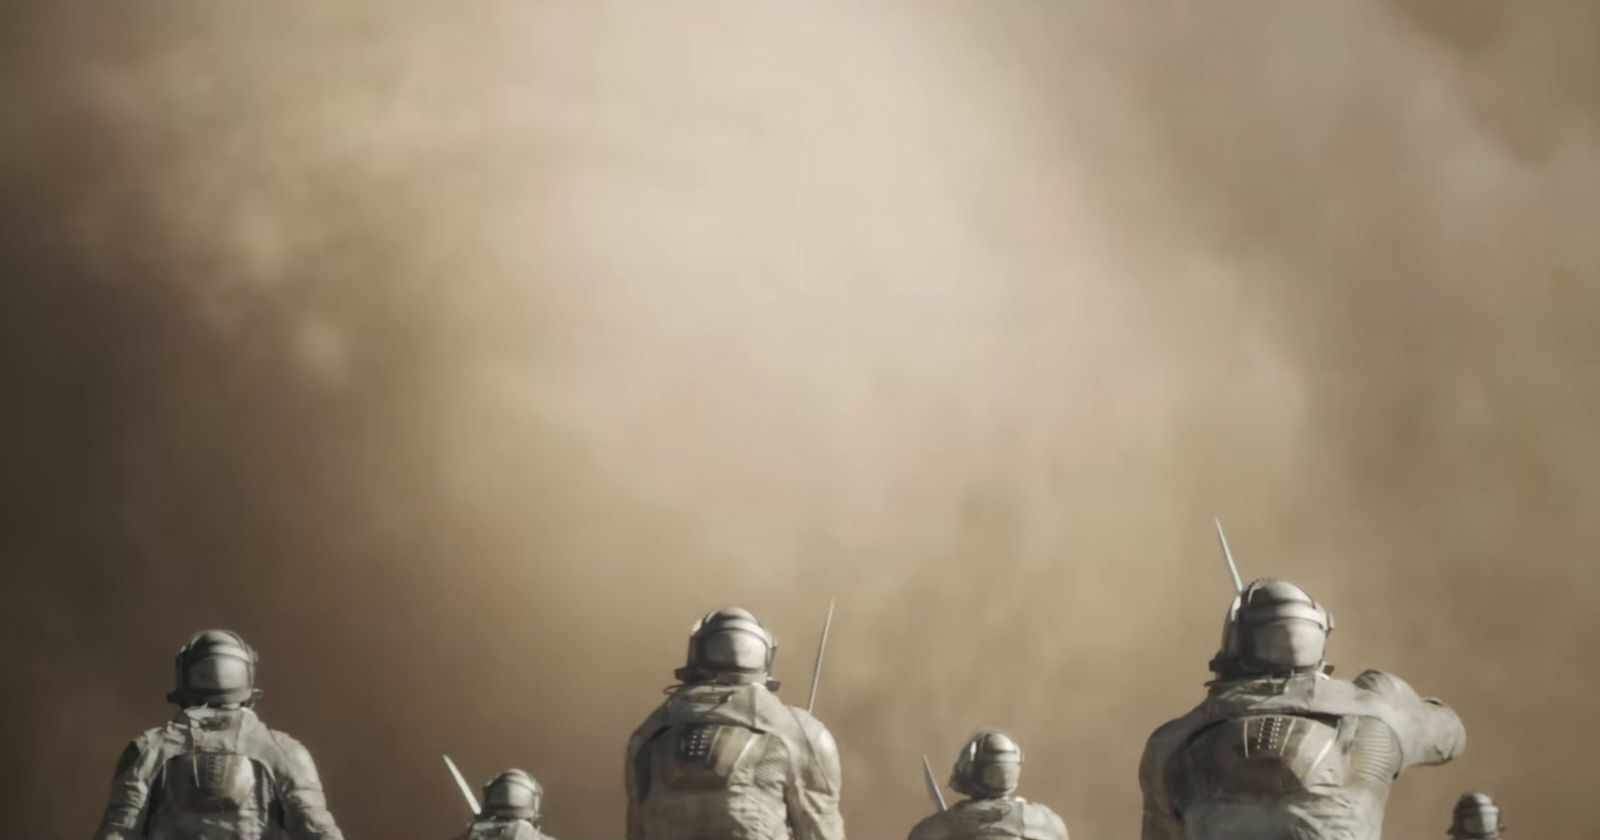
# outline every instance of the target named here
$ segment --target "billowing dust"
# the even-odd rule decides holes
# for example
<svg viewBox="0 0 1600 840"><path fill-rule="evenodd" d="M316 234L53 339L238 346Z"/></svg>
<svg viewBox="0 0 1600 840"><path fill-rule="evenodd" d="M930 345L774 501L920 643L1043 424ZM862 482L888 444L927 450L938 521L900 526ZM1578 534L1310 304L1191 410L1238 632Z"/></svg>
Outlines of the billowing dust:
<svg viewBox="0 0 1600 840"><path fill-rule="evenodd" d="M1246 575L1283 574L1307 585L1340 619L1331 652L1345 674L1382 666L1456 705L1471 733L1463 760L1404 778L1390 803L1391 837L1438 837L1460 791L1493 791L1520 837L1565 836L1593 821L1596 543L1600 538L1600 157L1600 4L1087 4L547 4L213 0L181 3L11 3L0 39L3 313L6 604L0 824L6 837L85 837L97 821L112 763L128 737L162 719L172 653L193 629L235 627L261 650L264 718L310 744L349 837L446 837L466 815L438 757L448 751L476 781L516 764L545 782L549 830L576 840L620 837L623 741L669 681L694 617L722 604L751 607L778 633L785 695L801 701L826 600L840 603L817 708L844 752L846 825L857 838L895 838L927 811L917 765L925 751L942 770L973 727L1006 726L1028 751L1022 793L1054 806L1077 838L1131 837L1138 829L1137 757L1148 731L1196 702L1230 591L1210 526L1221 515Z"/></svg>

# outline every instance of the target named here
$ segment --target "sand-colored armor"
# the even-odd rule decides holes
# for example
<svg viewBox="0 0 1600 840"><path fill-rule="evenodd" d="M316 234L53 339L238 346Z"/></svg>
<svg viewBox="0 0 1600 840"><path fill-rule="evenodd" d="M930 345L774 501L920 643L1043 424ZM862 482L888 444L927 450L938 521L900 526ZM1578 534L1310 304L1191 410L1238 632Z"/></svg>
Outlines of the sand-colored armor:
<svg viewBox="0 0 1600 840"><path fill-rule="evenodd" d="M994 798L966 799L952 805L948 810L935 813L925 818L912 829L908 840L978 840L982 838L1019 838L1023 840L1067 840L1068 834L1063 820L1047 806L1014 795Z"/></svg>
<svg viewBox="0 0 1600 840"><path fill-rule="evenodd" d="M1365 671L1352 682L1331 678L1320 669L1283 676L1254 676L1214 683L1207 698L1187 715L1163 725L1149 739L1140 766L1140 780L1144 796L1143 840L1377 840L1381 835L1384 809L1392 782L1407 767L1448 762L1464 749L1465 731L1455 712L1438 700L1420 698L1404 680L1379 671Z"/></svg>
<svg viewBox="0 0 1600 840"><path fill-rule="evenodd" d="M473 821L462 834L458 836L458 840L555 840L550 835L546 834L529 819L510 817L485 817Z"/></svg>
<svg viewBox="0 0 1600 840"><path fill-rule="evenodd" d="M764 683L679 685L633 734L627 748L625 779L628 797L627 826L629 840L844 840L843 822L839 813L840 769L837 748L828 730L806 711L785 705Z"/></svg>
<svg viewBox="0 0 1600 840"><path fill-rule="evenodd" d="M978 840L982 838L1026 840L1067 840L1067 830L1062 819L1046 805L1028 801L1014 794L1020 781L1024 756L1021 748L1011 736L998 729L979 729L963 746L954 764L949 781L953 789L969 797L920 821L911 831L908 840Z"/></svg>
<svg viewBox="0 0 1600 840"><path fill-rule="evenodd" d="M110 799L96 836L97 840L274 840L282 832L294 840L342 840L342 836L326 806L323 790L309 752L291 737L266 727L249 708L197 706L180 710L168 724L147 731L128 746L116 768Z"/></svg>

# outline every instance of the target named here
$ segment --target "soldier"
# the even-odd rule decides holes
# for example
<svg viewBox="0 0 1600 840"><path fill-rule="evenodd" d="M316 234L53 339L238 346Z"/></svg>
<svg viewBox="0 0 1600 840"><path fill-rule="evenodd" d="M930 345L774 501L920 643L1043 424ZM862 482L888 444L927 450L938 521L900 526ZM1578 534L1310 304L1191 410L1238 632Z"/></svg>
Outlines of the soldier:
<svg viewBox="0 0 1600 840"><path fill-rule="evenodd" d="M1500 819L1500 810L1489 796L1483 793L1469 792L1462 796L1453 809L1452 822L1447 834L1455 840L1500 840L1505 829Z"/></svg>
<svg viewBox="0 0 1600 840"><path fill-rule="evenodd" d="M1368 669L1350 682L1333 678L1323 660L1326 637L1333 628L1333 618L1298 585L1279 579L1258 579L1242 589L1227 615L1220 651L1210 665L1216 676L1204 701L1188 714L1157 729L1147 743L1139 772L1144 799L1143 839L1154 840L1378 840L1391 782L1407 767L1448 762L1464 749L1465 731L1455 712L1438 700L1420 698L1407 683L1390 674Z"/></svg>
<svg viewBox="0 0 1600 840"><path fill-rule="evenodd" d="M1023 838L1027 840L1067 840L1068 834L1062 819L1048 807L1013 795L1018 785L1023 755L1019 746L1003 731L990 729L978 731L966 744L957 758L949 782L951 787L969 798L925 818L912 829L908 840L976 840L980 838Z"/></svg>
<svg viewBox="0 0 1600 840"><path fill-rule="evenodd" d="M530 775L521 769L510 769L499 774L483 787L483 803L476 818L460 836L460 840L555 840L540 830L542 795L542 786Z"/></svg>
<svg viewBox="0 0 1600 840"><path fill-rule="evenodd" d="M844 830L839 810L840 768L836 745L828 730L805 710L785 705L774 693L779 684L769 676L777 644L770 632L744 609L727 609L710 612L697 623L690 636L686 666L675 671L680 683L667 690L669 696L632 734L626 752L627 840L844 840Z"/></svg>
<svg viewBox="0 0 1600 840"><path fill-rule="evenodd" d="M98 840L271 840L282 832L294 840L342 840L342 835L329 812L314 764L308 751L291 737L266 727L251 709L261 693L255 688L256 653L236 634L222 629L196 633L176 656L176 688L167 698L181 709L166 725L149 730L130 744L117 763L109 802L96 836Z"/></svg>

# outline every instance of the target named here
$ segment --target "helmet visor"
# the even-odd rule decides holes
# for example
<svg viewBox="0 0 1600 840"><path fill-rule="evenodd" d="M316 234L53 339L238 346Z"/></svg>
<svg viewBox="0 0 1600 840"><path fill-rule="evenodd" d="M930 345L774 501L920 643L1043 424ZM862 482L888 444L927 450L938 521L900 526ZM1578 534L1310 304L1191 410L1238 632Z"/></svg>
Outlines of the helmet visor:
<svg viewBox="0 0 1600 840"><path fill-rule="evenodd" d="M223 694L251 690L253 681L250 662L231 656L222 655L202 657L188 664L185 675L189 688L201 694Z"/></svg>

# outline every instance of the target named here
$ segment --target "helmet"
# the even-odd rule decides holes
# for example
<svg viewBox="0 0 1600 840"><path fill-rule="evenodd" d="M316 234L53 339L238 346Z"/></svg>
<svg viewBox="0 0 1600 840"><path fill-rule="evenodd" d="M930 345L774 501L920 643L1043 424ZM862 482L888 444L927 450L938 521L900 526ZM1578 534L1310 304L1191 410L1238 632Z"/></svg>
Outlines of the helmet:
<svg viewBox="0 0 1600 840"><path fill-rule="evenodd" d="M1220 648L1209 667L1222 678L1247 674L1278 674L1319 670L1323 668L1323 649L1326 637L1334 628L1333 617L1301 587L1289 581L1275 578L1263 578L1250 582L1233 601L1225 621Z"/></svg>
<svg viewBox="0 0 1600 840"><path fill-rule="evenodd" d="M750 612L739 608L726 608L708 613L692 628L685 666L675 671L676 677L685 682L700 682L713 681L736 684L764 683L770 688L776 689L778 683L768 678L777 646L775 638Z"/></svg>
<svg viewBox="0 0 1600 840"><path fill-rule="evenodd" d="M1448 833L1452 837L1462 840L1495 840L1499 838L1504 829L1500 819L1500 810L1486 793L1470 792L1460 797L1453 810L1452 821Z"/></svg>
<svg viewBox="0 0 1600 840"><path fill-rule="evenodd" d="M1009 795L1016 789L1019 780L1023 754L1019 746L1005 732L995 729L983 729L972 736L957 757L949 782L954 790L973 798L992 798Z"/></svg>
<svg viewBox="0 0 1600 840"><path fill-rule="evenodd" d="M175 658L175 689L166 696L168 700L182 707L230 705L251 705L259 699L261 692L255 687L256 653L236 632L211 628L195 634L178 652Z"/></svg>
<svg viewBox="0 0 1600 840"><path fill-rule="evenodd" d="M541 817L542 786L528 773L520 769L509 769L497 775L483 787L483 815L518 818L537 821Z"/></svg>

